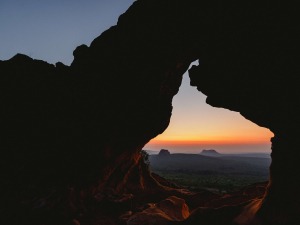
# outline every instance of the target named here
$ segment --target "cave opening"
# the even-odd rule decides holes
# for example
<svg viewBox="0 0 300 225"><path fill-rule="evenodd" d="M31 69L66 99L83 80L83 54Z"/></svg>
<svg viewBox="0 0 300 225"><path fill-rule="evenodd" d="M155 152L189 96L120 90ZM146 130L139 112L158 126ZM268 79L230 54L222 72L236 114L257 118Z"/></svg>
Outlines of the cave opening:
<svg viewBox="0 0 300 225"><path fill-rule="evenodd" d="M160 135L153 139L144 147L144 151L148 153L148 161L151 171L182 187L192 190L196 190L205 189L213 192L222 193L226 193L239 190L249 185L257 183L267 183L269 176L269 168L271 161L271 144L270 140L273 134L269 129L261 127L246 119L237 112L231 111L227 109L213 107L205 102L206 96L195 88L191 87L187 71L183 76L182 84L179 91L172 101L173 109L171 120L168 128ZM190 68L194 65L198 65L197 61L191 63Z"/></svg>
<svg viewBox="0 0 300 225"><path fill-rule="evenodd" d="M133 6L121 16L117 24L92 41L91 46L81 45L74 52L74 60L69 67L59 63L54 65L19 54L9 60L0 60L1 76L1 129L3 134L0 141L3 152L1 159L3 183L1 187L3 212L5 224L55 224L140 224L137 218L153 221L159 218L166 224L169 218L165 207L174 202L181 203L184 214L171 220L182 220L189 216L187 205L192 209L199 208L188 220L179 224L232 224L238 215L240 224L300 224L299 169L298 132L299 128L298 33L297 7L291 4L260 4L240 1L229 4L198 1L135 1ZM207 60L204 69L196 70L193 84L207 95L209 104L237 111L253 122L270 129L276 135L272 139L272 164L270 168L270 181L265 195L257 199L256 189L247 193L249 197L237 202L235 198L220 198L221 203L213 205L202 204L208 195L192 195L181 192L181 188L162 187L164 180L151 179L143 164L139 152L146 142L167 128L171 112L171 101L179 86L181 75L198 55ZM266 143L254 136L265 137L257 131L251 132L252 136L243 128L231 140L228 136L238 118L227 124L223 134L208 136L210 128L204 124L214 124L204 116L204 110L200 110L194 117L204 119L198 126L192 114L184 116L180 123L205 128L202 135L191 129L181 129L175 138L163 139L169 130L147 145L159 143L158 150L164 148L167 156L182 152L191 153L202 159L210 157L198 154L204 149L213 154L237 153L243 143L243 152L259 151L259 144ZM58 48L61 44L51 44L52 36L71 44L73 38L81 35L62 36L56 35L73 27L84 36L92 21L110 21L105 18L90 18L80 13L72 19L65 20L65 11L71 12L67 4L67 10L31 10L47 17L45 23L39 24L45 29L41 32L19 12L21 19L10 20L12 7L7 8L4 21L9 21L3 36L6 40L0 42L20 50L29 45L27 54L39 58L31 47L37 43L35 38L25 38L31 41L24 45L24 37L28 33L41 37L46 33L44 46L64 58ZM173 103L174 109L170 129L175 125L176 111L197 112L186 107L190 101L194 107L198 101L189 96L176 108L175 99ZM215 157L213 165L221 166L219 175L232 170L232 163L223 165L220 157ZM234 170L236 176L248 165L238 155L239 170ZM193 165L190 161L182 163L184 154L181 153L176 165ZM199 182L214 170L206 170L200 172ZM58 19L51 30L48 21L51 15ZM181 168L179 172L197 175L187 168ZM84 12L92 16L91 10L85 10L80 6L76 12ZM70 53L79 42L75 41L66 52ZM19 36L22 44L17 48L17 39L11 36ZM23 30L20 34L12 35L10 31ZM133 198L139 204L132 210ZM217 118L223 116L213 118L215 124L222 124ZM41 17L29 16L41 23ZM94 14L101 15L93 4ZM195 181L195 177L188 177L185 181ZM86 25L74 18L85 19ZM160 206L161 211L153 211L155 206ZM213 190L223 193L223 187ZM18 29L20 21L26 22ZM181 145L184 149L172 149ZM174 193L183 199L174 198ZM250 170L252 176L258 172ZM228 222L223 221L226 213ZM265 139L268 144L271 135ZM216 141L212 147L209 141ZM174 166L168 166L172 173ZM59 17L55 12L63 12ZM209 111L208 116L216 114ZM222 145L230 149L221 149ZM162 162L157 165L169 165ZM73 22L66 25L64 21ZM64 25L60 30L58 24ZM191 119L190 123L183 119Z"/></svg>

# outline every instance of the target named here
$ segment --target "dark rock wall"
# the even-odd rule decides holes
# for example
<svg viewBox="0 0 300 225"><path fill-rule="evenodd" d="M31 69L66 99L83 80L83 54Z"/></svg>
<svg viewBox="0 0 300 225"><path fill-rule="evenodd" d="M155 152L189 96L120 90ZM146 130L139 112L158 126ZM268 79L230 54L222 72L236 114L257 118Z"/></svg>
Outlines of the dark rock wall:
<svg viewBox="0 0 300 225"><path fill-rule="evenodd" d="M121 15L117 25L106 31L92 42L90 46L79 46L74 52L74 61L70 67L57 62L56 66L21 55L18 55L7 61L0 61L1 77L1 88L0 93L1 105L0 128L2 133L0 145L2 151L1 164L1 174L4 182L2 194L10 193L12 196L18 189L67 186L86 187L94 186L94 192L102 192L109 189L118 192L131 189L146 189L145 180L140 179L134 186L130 184L141 170L139 152L149 140L165 130L169 123L172 110L172 98L178 91L183 74L193 60L199 59L199 66L195 66L189 71L192 85L208 96L207 103L216 107L221 107L240 112L247 119L274 132L270 185L261 211L264 216L279 211L282 199L288 207L279 217L278 221L287 221L299 212L299 197L295 192L300 189L297 144L297 127L299 123L299 83L296 79L299 71L298 58L299 26L297 22L297 8L287 3L281 3L226 1L139 0L134 3L125 14ZM22 196L15 197L16 201L26 197Z"/></svg>
<svg viewBox="0 0 300 225"><path fill-rule="evenodd" d="M254 2L248 4L240 2L236 9L232 5L223 6L223 20L215 42L210 42L210 49L201 53L199 66L194 66L190 71L191 85L197 86L198 90L207 95L207 103L216 107L221 107L240 112L244 117L261 126L269 128L275 136L272 140L272 163L270 169L270 182L266 197L263 203L261 214L268 214L267 223L274 224L280 223L289 224L296 218L299 222L298 214L300 209L298 192L295 190L300 188L299 176L300 168L296 165L299 157L297 138L297 132L299 124L299 92L297 77L299 73L298 57L299 45L297 41L299 37L299 27L297 23L297 13L292 5L282 3L270 4L260 4L258 8ZM227 9L230 14L224 14Z"/></svg>

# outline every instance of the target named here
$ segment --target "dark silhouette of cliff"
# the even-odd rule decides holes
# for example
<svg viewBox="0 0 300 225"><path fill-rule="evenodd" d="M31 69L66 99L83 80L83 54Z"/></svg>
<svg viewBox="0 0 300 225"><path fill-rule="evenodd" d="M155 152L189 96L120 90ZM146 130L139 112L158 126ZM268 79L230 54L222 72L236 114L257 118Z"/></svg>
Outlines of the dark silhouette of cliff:
<svg viewBox="0 0 300 225"><path fill-rule="evenodd" d="M297 134L299 123L299 89L298 85L299 19L297 8L291 2L222 1L138 0L120 17L117 25L107 30L88 46L83 45L76 48L71 66L66 66L61 63L53 65L19 54L6 61L0 61L0 93L1 105L0 116L1 142L1 206L6 224L30 223L35 224L67 224L74 218L87 224L93 224L87 213L93 211L99 220L103 217L112 219L126 211L132 196L146 195L150 201L159 201L170 194L170 189L161 186L145 169L139 152L148 141L165 130L169 123L172 110L172 98L178 91L183 74L192 61L199 59L199 66L193 66L189 71L191 84L206 95L208 104L240 112L244 117L261 126L269 128L275 135L272 139L272 163L270 169L270 180L265 197L261 200L234 208L224 208L224 211L232 209L232 214L227 213L227 221L235 220L242 224L258 221L263 224L292 224L299 221L300 189L298 160L299 156ZM207 221L223 218L209 215L219 215L219 211L200 211L195 217L197 222L203 218Z"/></svg>
<svg viewBox="0 0 300 225"><path fill-rule="evenodd" d="M163 149L161 149L158 155L158 156L162 157L161 156L165 157L163 156L170 156L170 154L169 150Z"/></svg>
<svg viewBox="0 0 300 225"><path fill-rule="evenodd" d="M221 154L215 150L211 149L207 150L203 149L205 150L202 150L200 154L202 155L209 156L220 156Z"/></svg>

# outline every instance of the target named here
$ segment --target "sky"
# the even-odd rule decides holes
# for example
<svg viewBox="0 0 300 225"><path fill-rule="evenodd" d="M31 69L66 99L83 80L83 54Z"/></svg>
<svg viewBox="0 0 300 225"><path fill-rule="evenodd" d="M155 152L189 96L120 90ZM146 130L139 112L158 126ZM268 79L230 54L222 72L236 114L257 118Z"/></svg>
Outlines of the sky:
<svg viewBox="0 0 300 225"><path fill-rule="evenodd" d="M261 127L246 119L237 112L221 108L216 108L206 104L206 96L200 92L194 87L190 86L190 81L187 73L184 73L183 80L179 92L172 100L173 110L170 125L163 134L159 135L145 146L143 149L157 151L161 149L167 149L174 153L178 152L199 153L204 149L214 149L222 153L238 153L261 152L271 152L271 146L270 139L274 135L269 129ZM193 64L198 65L195 62Z"/></svg>
<svg viewBox="0 0 300 225"><path fill-rule="evenodd" d="M135 0L40 0L0 0L0 60L11 58L18 52L23 53L33 58L45 60L50 63L55 63L59 60L69 66L73 59L72 53L75 48L81 44L85 44L89 45L93 39L100 35L103 31L116 24L118 16L124 12Z"/></svg>
<svg viewBox="0 0 300 225"><path fill-rule="evenodd" d="M35 59L40 59L54 64L59 61L69 66L73 59L72 51L81 44L90 45L93 39L100 35L103 31L116 24L118 16L124 12L135 0L54 0L50 1L42 0L0 0L0 60L6 60L12 57L17 53L23 53ZM190 152L197 153L204 149L215 149L221 152L270 152L270 139L273 135L268 129L260 127L242 117L239 113L219 108L213 108L205 103L205 96L194 87L189 86L189 77L185 74L179 93L173 99L173 113L170 125L166 131L148 143L143 149L158 150L165 148L173 152Z"/></svg>

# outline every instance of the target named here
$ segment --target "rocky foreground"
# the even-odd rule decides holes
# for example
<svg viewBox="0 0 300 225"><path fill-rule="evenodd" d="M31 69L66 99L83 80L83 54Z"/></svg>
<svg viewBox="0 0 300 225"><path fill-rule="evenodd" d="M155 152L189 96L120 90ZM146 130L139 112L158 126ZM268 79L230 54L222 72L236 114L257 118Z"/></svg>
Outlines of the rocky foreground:
<svg viewBox="0 0 300 225"><path fill-rule="evenodd" d="M204 190L195 193L185 189L182 189L153 173L153 177L162 184L158 189L138 194L133 194L127 193L122 195L107 191L105 195L93 195L87 196L85 192L78 193L76 189L69 188L62 193L57 190L48 190L48 195L41 193L39 198L36 193L32 193L32 199L30 196L22 201L23 208L15 208L18 210L18 218L11 218L11 223L16 224L21 221L33 225L38 225L42 224L49 225L78 225L82 224L89 225L163 225L170 224L195 225L200 223L206 225L225 225L238 224L235 222L244 218L240 216L244 209L253 204L259 204L264 195L266 189L267 183L259 183L248 186L237 192L220 195ZM67 197L61 198L62 194Z"/></svg>
<svg viewBox="0 0 300 225"><path fill-rule="evenodd" d="M266 189L267 183L258 183L244 188L239 191L224 195L219 195L206 191L194 193L187 190L176 190L179 192L170 196L165 199L155 203L149 203L141 210L133 210L126 213L127 217L119 217L123 219L124 224L132 225L151 224L180 224L191 225L195 224L214 225L221 225L238 224L238 222L246 222L247 219L243 217L242 211L251 205L255 204L259 204L263 197Z"/></svg>

